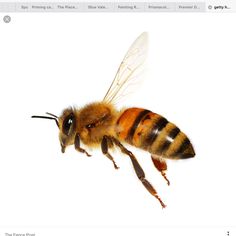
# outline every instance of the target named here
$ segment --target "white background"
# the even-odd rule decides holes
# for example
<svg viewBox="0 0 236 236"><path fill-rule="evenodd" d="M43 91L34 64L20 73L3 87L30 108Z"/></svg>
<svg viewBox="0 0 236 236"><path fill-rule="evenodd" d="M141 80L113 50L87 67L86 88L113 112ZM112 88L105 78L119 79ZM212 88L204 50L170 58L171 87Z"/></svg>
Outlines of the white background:
<svg viewBox="0 0 236 236"><path fill-rule="evenodd" d="M235 198L235 167L236 161L235 146L236 122L235 104L236 98L235 87L236 71L235 66L236 54L235 15L183 14L114 14L72 14L11 14L12 20L8 25L0 21L0 101L1 105L0 128L1 132L0 139L1 148L0 153L0 226L11 233L18 228L34 232L38 229L85 229L105 227L111 230L129 228L144 229L145 234L150 229L167 231L171 228L203 229L206 235L210 227L223 236L235 223L236 213ZM135 38L144 31L149 32L150 46L148 74L142 87L122 105L144 107L162 115L179 126L189 137L195 147L196 155L194 159L182 161L168 161L168 170L167 175L171 183L169 187L154 167L149 154L129 147L136 155L144 169L149 180L156 188L168 208L162 209L158 201L149 194L136 177L129 159L118 152L114 156L120 168L118 171L114 169L112 163L97 150L92 152L93 156L89 158L77 152L71 147L63 155L60 151L57 128L53 121L30 119L31 115L42 115L47 111L59 115L64 108L71 105L82 106L89 102L102 99L111 82L126 51Z"/></svg>

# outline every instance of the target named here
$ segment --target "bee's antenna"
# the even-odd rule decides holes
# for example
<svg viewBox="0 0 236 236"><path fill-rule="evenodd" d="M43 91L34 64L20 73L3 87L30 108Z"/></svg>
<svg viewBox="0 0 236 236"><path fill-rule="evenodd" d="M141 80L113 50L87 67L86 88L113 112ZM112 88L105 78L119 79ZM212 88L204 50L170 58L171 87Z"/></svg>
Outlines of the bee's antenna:
<svg viewBox="0 0 236 236"><path fill-rule="evenodd" d="M51 113L47 112L45 113L56 118L57 118L59 117Z"/></svg>
<svg viewBox="0 0 236 236"><path fill-rule="evenodd" d="M39 118L48 119L55 120L56 124L58 127L59 129L59 124L56 116L51 114L49 114L53 116L55 117L41 116L34 116L36 115L32 116L30 117L32 118ZM50 113L46 113L48 114Z"/></svg>

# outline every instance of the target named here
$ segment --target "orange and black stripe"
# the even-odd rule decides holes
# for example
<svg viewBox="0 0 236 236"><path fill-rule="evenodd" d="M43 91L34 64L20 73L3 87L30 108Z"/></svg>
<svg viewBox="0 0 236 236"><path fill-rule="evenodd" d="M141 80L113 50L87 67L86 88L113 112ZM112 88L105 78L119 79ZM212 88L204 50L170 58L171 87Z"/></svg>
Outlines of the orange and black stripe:
<svg viewBox="0 0 236 236"><path fill-rule="evenodd" d="M160 155L164 157L173 159L178 158L186 158L193 157L195 154L192 145L187 137L180 129L163 117L157 114L145 109L137 108L129 108L124 111L119 118L117 122L117 134L120 139L129 143L137 147L148 151L153 154Z"/></svg>
<svg viewBox="0 0 236 236"><path fill-rule="evenodd" d="M129 130L128 134L126 138L126 141L131 142L131 144L136 130L142 120L145 119L146 115L151 112L148 110L142 110L144 111L140 111L140 112L137 116L130 129Z"/></svg>
<svg viewBox="0 0 236 236"><path fill-rule="evenodd" d="M144 141L144 145L147 146L151 146L156 139L159 134L163 128L167 125L168 121L163 117L160 117L160 119L157 119L154 123L151 129L151 130Z"/></svg>

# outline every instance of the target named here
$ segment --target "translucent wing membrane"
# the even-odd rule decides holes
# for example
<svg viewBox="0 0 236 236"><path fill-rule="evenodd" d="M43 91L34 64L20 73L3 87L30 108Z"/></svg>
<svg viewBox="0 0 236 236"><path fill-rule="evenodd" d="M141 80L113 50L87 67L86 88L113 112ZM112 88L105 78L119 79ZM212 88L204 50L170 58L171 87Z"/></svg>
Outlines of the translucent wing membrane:
<svg viewBox="0 0 236 236"><path fill-rule="evenodd" d="M148 35L145 31L136 39L129 49L119 67L115 77L112 83L103 100L104 101L108 103L116 103L123 97L130 93L130 91L128 91L133 85L137 84L137 79L143 71L143 67L145 60L147 56L148 46Z"/></svg>

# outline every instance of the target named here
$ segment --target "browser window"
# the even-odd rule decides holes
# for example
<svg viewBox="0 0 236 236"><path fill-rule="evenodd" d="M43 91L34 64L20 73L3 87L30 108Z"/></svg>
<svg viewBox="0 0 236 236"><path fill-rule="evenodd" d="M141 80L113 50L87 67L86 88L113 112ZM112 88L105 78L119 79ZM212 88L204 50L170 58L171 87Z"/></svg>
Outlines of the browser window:
<svg viewBox="0 0 236 236"><path fill-rule="evenodd" d="M91 1L0 1L0 97L1 105L0 128L1 132L0 171L0 236L75 235L125 235L129 234L146 235L205 235L228 236L235 235L235 152L236 114L235 110L236 90L235 80L236 76L235 64L236 46L235 21L236 3L232 1Z"/></svg>

